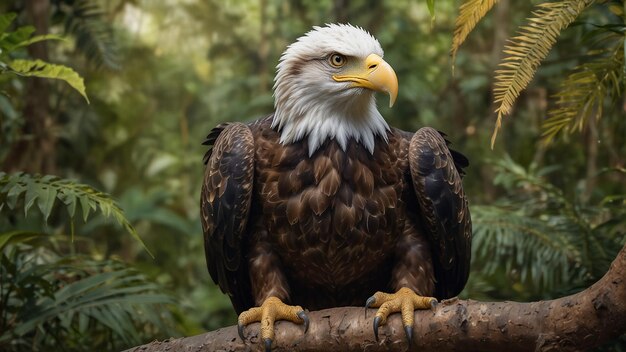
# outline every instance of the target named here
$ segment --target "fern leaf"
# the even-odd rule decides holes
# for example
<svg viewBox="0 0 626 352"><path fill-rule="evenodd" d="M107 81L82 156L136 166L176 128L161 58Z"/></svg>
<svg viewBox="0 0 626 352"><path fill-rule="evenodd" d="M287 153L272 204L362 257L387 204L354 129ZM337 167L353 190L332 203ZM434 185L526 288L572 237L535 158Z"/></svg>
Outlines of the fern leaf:
<svg viewBox="0 0 626 352"><path fill-rule="evenodd" d="M540 219L531 217L527 214L508 207L490 206L474 206L473 211L474 232L472 256L482 272L487 275L493 275L500 267L505 266L507 273L514 269L520 273L520 281L525 282L531 282L536 289L542 287L550 291L580 274L580 269L576 270L574 263L580 262L581 253L571 242L567 234L560 231L559 227ZM549 273L541 269L546 267L552 268Z"/></svg>
<svg viewBox="0 0 626 352"><path fill-rule="evenodd" d="M0 333L0 340L28 346L30 350L54 350L60 340L72 346L81 346L87 336L102 336L90 344L97 350L123 350L129 346L138 344L150 334L157 332L169 334L173 332L168 320L172 318L163 305L174 303L172 296L162 293L163 289L135 270L120 262L109 260L96 261L77 256L58 255L45 246L39 248L26 245L0 254L0 272L4 274L6 306L13 314L9 327ZM55 331L36 339L31 338L36 331ZM29 234L12 234L11 241L17 240ZM107 332L101 335L89 334L88 329Z"/></svg>
<svg viewBox="0 0 626 352"><path fill-rule="evenodd" d="M484 17L499 0L465 0L459 9L459 14L455 22L455 27L451 51L452 62L454 62L458 50L469 34L475 27L480 20Z"/></svg>
<svg viewBox="0 0 626 352"><path fill-rule="evenodd" d="M624 76L624 40L618 36L617 45L603 55L590 62L579 65L574 70L561 84L559 92L555 96L557 105L548 112L548 119L542 124L544 142L549 143L562 131L572 132L576 130L582 130L589 119L602 117L603 102L608 96L616 100L621 96Z"/></svg>
<svg viewBox="0 0 626 352"><path fill-rule="evenodd" d="M81 76L72 69L63 65L57 65L48 63L41 60L29 60L17 59L10 62L9 65L10 71L18 75L31 77L36 77L58 79L65 81L82 95L89 104L89 100L86 94L86 90L83 79Z"/></svg>
<svg viewBox="0 0 626 352"><path fill-rule="evenodd" d="M73 224L76 206L79 202L83 213L83 218L86 222L91 211L96 212L99 208L99 212L107 218L115 220L119 225L141 244L152 257L152 254L141 239L136 231L125 215L123 211L110 196L89 186L53 176L32 176L28 174L19 173L10 175L0 171L0 206L5 204L11 209L15 209L19 199L23 199L25 215L35 203L47 221L57 200L63 203L66 207Z"/></svg>
<svg viewBox="0 0 626 352"><path fill-rule="evenodd" d="M570 25L593 0L563 0L563 1L539 4L532 17L528 19L528 24L519 28L517 36L513 37L505 47L504 51L507 55L500 64L495 76L494 101L497 105L496 111L497 119L494 131L491 140L491 147L493 148L497 134L501 126L503 116L510 114L515 101L521 92L529 84L542 60L547 56L561 31Z"/></svg>
<svg viewBox="0 0 626 352"><path fill-rule="evenodd" d="M99 4L88 0L81 0L75 2L72 6L67 9L65 24L65 31L74 35L76 39L76 48L85 54L87 59L97 67L105 66L110 69L116 70L120 68L119 50L114 38L114 34L113 27L110 22L106 17L106 14Z"/></svg>

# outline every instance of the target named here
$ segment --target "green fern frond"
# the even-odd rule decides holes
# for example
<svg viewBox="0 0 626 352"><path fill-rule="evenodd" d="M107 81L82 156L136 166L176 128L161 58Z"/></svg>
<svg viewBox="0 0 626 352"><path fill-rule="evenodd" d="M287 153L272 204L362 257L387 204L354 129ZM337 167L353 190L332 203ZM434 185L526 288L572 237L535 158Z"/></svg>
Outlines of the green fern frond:
<svg viewBox="0 0 626 352"><path fill-rule="evenodd" d="M614 256L623 247L625 222L623 206L616 206L612 209L605 206L600 207L581 203L547 180L545 175L560 170L556 167L541 168L533 165L526 167L518 164L507 155L495 163L496 177L493 181L508 191L506 197L493 205L472 207L473 226L472 265L473 270L481 273L483 279L496 285L502 285L502 275L507 276L504 285L510 285L511 281L530 298L542 298L533 295L547 292L552 295L567 287L584 286L604 274Z"/></svg>
<svg viewBox="0 0 626 352"><path fill-rule="evenodd" d="M10 174L0 172L0 211L5 206L12 210L16 209L19 200L23 201L24 216L28 216L28 212L35 204L47 221L55 204L59 202L64 204L72 222L72 229L77 207L81 207L84 222L89 218L90 213L98 211L107 218L115 220L119 225L141 244L148 253L152 255L132 225L125 216L123 211L109 195L101 192L87 185L49 175L45 176L31 175L22 173Z"/></svg>
<svg viewBox="0 0 626 352"><path fill-rule="evenodd" d="M119 69L119 51L114 38L113 28L107 19L105 13L99 4L86 0L80 0L73 4L66 13L65 26L66 32L73 34L76 38L76 45L77 49L84 53L88 60L96 65L96 67L104 66L113 69Z"/></svg>
<svg viewBox="0 0 626 352"><path fill-rule="evenodd" d="M455 27L451 51L452 62L454 62L459 48L476 25L491 9L499 0L465 0L459 9L459 14L455 21Z"/></svg>
<svg viewBox="0 0 626 352"><path fill-rule="evenodd" d="M581 253L572 243L567 233L560 231L559 227L541 219L530 217L526 214L508 207L488 206L473 206L472 213L474 232L473 236L472 253L475 262L472 266L478 266L480 271L488 275L493 274L497 269L504 267L506 272L514 271L519 273L519 281L524 282L531 282L534 287L550 291L576 277L583 274L580 269L574 269L576 263L581 262ZM548 271L541 269L547 267L552 268Z"/></svg>
<svg viewBox="0 0 626 352"><path fill-rule="evenodd" d="M28 343L29 350L50 350L60 340L75 346L80 345L82 338L87 335L94 336L101 330L106 340L90 341L91 346L98 346L96 350L121 350L140 343L148 332L147 327L151 329L153 335L155 329L165 334L172 332L167 322L170 318L162 305L174 303L173 298L163 293L163 289L135 270L120 262L112 260L95 261L79 256L58 255L44 245L39 248L23 244L0 252L0 277L6 300L0 301L0 310L11 312L10 320L0 320L0 346L10 341L17 343ZM36 331L46 331L46 335L33 340Z"/></svg>
<svg viewBox="0 0 626 352"><path fill-rule="evenodd" d="M576 279L587 280L596 279L604 273L614 256L622 248L623 231L618 230L624 226L623 210L615 209L604 206L599 207L581 203L575 198L573 199L562 190L546 180L545 175L560 170L556 168L540 168L533 166L526 168L516 163L508 156L495 163L497 176L493 181L510 191L502 205L491 208L480 207L472 210L476 233L494 231L498 232L497 236L512 236L537 237L527 245L540 248L547 253L551 251L548 247L558 245L571 254L567 257L580 269L576 269L582 276L576 276ZM513 260L502 256L498 262ZM475 238L473 245L482 240ZM616 224L615 231L609 231ZM490 259L483 254L485 261ZM491 214L482 210L491 210ZM502 239L493 239L493 241L502 241ZM479 258L482 253L475 253Z"/></svg>
<svg viewBox="0 0 626 352"><path fill-rule="evenodd" d="M624 43L622 39L617 41L617 45L603 55L590 62L579 65L574 70L561 84L560 91L555 95L556 106L548 112L548 117L542 125L544 142L549 144L562 130L571 133L577 130L581 132L587 121L592 118L598 119L602 116L603 106L607 96L615 100L622 96L624 80Z"/></svg>
<svg viewBox="0 0 626 352"><path fill-rule="evenodd" d="M494 94L494 102L498 105L496 109L497 119L494 131L491 140L491 147L493 148L497 134L501 126L503 116L510 114L515 101L521 92L529 84L542 60L547 56L561 31L570 25L593 0L565 0L557 2L552 2L539 4L532 17L528 19L528 24L518 29L518 35L509 40L509 44L505 46L504 53L508 55L503 60L496 71Z"/></svg>

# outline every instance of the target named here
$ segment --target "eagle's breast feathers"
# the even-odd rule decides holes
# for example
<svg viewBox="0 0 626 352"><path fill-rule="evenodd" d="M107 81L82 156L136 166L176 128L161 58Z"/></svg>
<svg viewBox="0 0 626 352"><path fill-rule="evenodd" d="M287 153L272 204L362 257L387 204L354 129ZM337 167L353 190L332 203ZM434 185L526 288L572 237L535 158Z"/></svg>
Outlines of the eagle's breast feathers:
<svg viewBox="0 0 626 352"><path fill-rule="evenodd" d="M258 201L261 205L265 224L272 237L273 244L290 262L287 272L299 279L307 278L311 282L332 287L348 284L368 274L371 267L382 265L395 242L394 235L401 231L405 206L402 194L406 187L408 168L408 141L392 134L389 143L377 143L372 155L363 145L352 140L348 143L345 152L337 142L330 140L309 157L306 138L299 142L283 146L279 141L279 134L267 124L256 124L255 140L258 144L256 159Z"/></svg>

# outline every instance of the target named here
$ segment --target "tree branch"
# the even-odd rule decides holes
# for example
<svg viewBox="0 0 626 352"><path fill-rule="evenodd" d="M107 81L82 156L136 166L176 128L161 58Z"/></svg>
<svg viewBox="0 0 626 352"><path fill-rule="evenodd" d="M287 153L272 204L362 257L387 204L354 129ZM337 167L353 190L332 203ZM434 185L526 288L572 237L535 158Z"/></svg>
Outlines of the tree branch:
<svg viewBox="0 0 626 352"><path fill-rule="evenodd" d="M457 350L470 351L569 351L579 351L598 346L626 332L626 245L613 262L607 274L598 282L580 293L554 300L528 303L506 302L482 302L456 299L445 301L432 311L416 311L413 349L420 352ZM329 309L310 313L311 325L307 335L303 334L303 327L286 322L277 322L274 351L406 351L407 345L399 314L392 315L386 324L380 328L380 342L375 341L372 326L375 309L368 310L366 318L364 308L349 307ZM236 325L191 337L154 342L128 350L133 352L170 351L238 351L261 350L262 346L259 340L259 323L246 326L246 345L238 338Z"/></svg>

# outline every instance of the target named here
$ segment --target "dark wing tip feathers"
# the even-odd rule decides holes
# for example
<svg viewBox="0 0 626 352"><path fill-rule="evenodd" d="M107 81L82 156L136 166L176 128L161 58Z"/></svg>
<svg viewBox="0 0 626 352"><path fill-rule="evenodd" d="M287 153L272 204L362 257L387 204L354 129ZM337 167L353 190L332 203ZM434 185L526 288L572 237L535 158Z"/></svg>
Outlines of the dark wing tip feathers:
<svg viewBox="0 0 626 352"><path fill-rule="evenodd" d="M223 131L230 123L221 123L212 129L205 139L202 143L202 145L209 146L209 148L205 154L203 158L203 163L206 165L211 156L216 140Z"/></svg>
<svg viewBox="0 0 626 352"><path fill-rule="evenodd" d="M420 211L429 237L432 245L437 283L436 296L446 298L456 295L463 289L468 277L470 260L471 222L466 200L461 183L462 167L469 165L466 157L461 154L450 150L447 146L449 142L444 139L445 135L430 128L423 128L414 134L410 144L409 155L413 182L420 207Z"/></svg>
<svg viewBox="0 0 626 352"><path fill-rule="evenodd" d="M467 157L461 153L453 149L449 148L452 144L447 138L447 134L441 131L436 131L441 135L445 142L452 156L457 171L462 178L465 174L464 168L467 168L469 165L469 161Z"/></svg>
<svg viewBox="0 0 626 352"><path fill-rule="evenodd" d="M247 269L247 265L241 263L243 256L242 249L251 202L252 186L254 170L254 141L249 127L239 123L221 124L212 130L203 144L211 146L204 157L206 168L201 200L203 227L205 234L205 246L207 265L212 278L231 299L233 305L238 312L250 307L253 303Z"/></svg>

